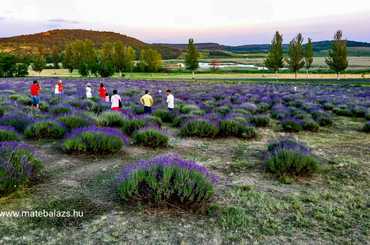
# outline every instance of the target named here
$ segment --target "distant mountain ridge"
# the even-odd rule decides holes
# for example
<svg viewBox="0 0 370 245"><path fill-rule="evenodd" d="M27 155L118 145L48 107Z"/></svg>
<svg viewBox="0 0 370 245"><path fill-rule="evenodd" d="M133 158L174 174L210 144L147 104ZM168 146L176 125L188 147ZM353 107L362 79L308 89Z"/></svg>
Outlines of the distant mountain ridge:
<svg viewBox="0 0 370 245"><path fill-rule="evenodd" d="M251 44L235 46L225 45L220 44L216 43L197 43L196 46L198 50L208 50L212 51L217 50L221 50L233 52L266 52L270 49L270 44ZM331 41L326 40L324 41L313 42L314 50L317 52L328 50L331 46ZM351 41L347 41L347 46L350 48L370 48L370 43L365 42ZM157 43L152 45L171 47L182 50L186 50L187 44L177 44L161 43ZM286 50L288 48L288 44L283 44L283 48Z"/></svg>
<svg viewBox="0 0 370 245"><path fill-rule="evenodd" d="M180 55L180 51L171 47L155 46L144 42L132 37L113 32L103 31L97 31L78 29L57 29L39 33L27 35L21 35L12 37L0 38L0 51L11 52L22 54L36 54L41 48L45 53L49 53L55 47L62 51L68 43L77 40L83 40L87 39L92 41L98 48L105 42L115 42L119 41L124 43L126 45L138 49L149 47L157 49L161 53L164 58L174 58Z"/></svg>

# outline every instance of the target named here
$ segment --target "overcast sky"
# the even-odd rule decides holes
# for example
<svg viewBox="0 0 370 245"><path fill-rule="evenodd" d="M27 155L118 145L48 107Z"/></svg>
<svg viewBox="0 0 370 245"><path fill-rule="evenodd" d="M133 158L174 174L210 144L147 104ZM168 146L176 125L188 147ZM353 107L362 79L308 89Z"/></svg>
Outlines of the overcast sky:
<svg viewBox="0 0 370 245"><path fill-rule="evenodd" d="M270 41L275 30L280 30L283 34L286 41L298 32L317 40L330 39L337 29L342 29L347 39L370 42L370 0L353 0L349 1L331 0L310 0L306 1L292 0L257 0L253 2L245 0L186 0L182 1L166 0L137 0L131 1L109 0L65 0L61 1L43 0L1 0L0 17L0 37L32 33L61 28L78 28L115 31L135 37L146 42L166 42L183 43L190 37L195 38L197 42L216 42L233 45L240 44L265 43Z"/></svg>

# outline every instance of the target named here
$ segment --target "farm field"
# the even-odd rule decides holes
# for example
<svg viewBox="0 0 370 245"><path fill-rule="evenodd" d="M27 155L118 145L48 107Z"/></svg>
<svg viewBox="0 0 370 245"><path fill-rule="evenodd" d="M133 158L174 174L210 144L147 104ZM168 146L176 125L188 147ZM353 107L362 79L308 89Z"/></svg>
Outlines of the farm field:
<svg viewBox="0 0 370 245"><path fill-rule="evenodd" d="M56 219L0 217L0 244L14 243L23 244L41 243L56 244L76 243L87 244L213 244L246 244L255 242L265 244L365 244L369 242L370 230L370 133L370 86L320 85L299 83L279 84L262 83L228 84L217 81L210 82L156 81L169 78L161 74L145 77L153 81L136 80L140 74L128 74L128 78L134 80L104 79L108 92L117 89L123 100L123 112L110 112L109 105L98 98L85 99L85 85L90 82L95 96L101 80L70 78L64 81L65 92L61 99L54 97L53 88L57 78L40 78L42 89L40 111L30 108L31 99L27 94L33 79L0 79L0 132L13 132L17 141L25 144L42 163L44 167L36 179L0 198L0 211L39 210L77 210L85 212L79 219L54 218ZM173 153L184 159L193 161L208 169L210 176L217 176L217 181L212 182L214 194L205 205L194 210L173 205L157 206L123 200L116 189L122 170L129 164ZM318 164L316 170L304 175L279 175L268 169L269 144L283 138L300 142L306 154L313 157ZM85 132L97 133L116 139L112 152L83 152L90 147L74 146L72 140ZM155 148L146 141L139 142L138 133L154 130L169 140ZM144 115L139 100L145 89L149 90L155 101L152 115ZM170 88L175 95L176 109L174 113L167 113L164 92ZM170 77L175 80L188 78L189 74ZM38 131L43 123L47 123L46 129ZM212 76L204 75L204 79L212 80ZM224 79L233 79L221 73ZM69 121L72 117L76 119L73 124Z"/></svg>

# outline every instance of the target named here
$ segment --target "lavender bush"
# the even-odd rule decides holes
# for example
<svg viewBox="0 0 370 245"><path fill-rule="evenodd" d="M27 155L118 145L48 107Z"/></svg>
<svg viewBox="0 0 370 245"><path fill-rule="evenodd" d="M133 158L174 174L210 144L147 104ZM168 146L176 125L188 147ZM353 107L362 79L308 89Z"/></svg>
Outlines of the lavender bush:
<svg viewBox="0 0 370 245"><path fill-rule="evenodd" d="M9 141L18 141L19 139L19 137L14 128L10 126L0 126L0 142Z"/></svg>
<svg viewBox="0 0 370 245"><path fill-rule="evenodd" d="M212 197L214 193L214 184L219 180L216 176L212 174L204 167L192 161L185 160L177 155L171 154L158 156L149 160L142 160L124 167L117 179L118 185L118 195L125 201L137 201L149 203L157 205L172 205L195 208L206 204Z"/></svg>
<svg viewBox="0 0 370 245"><path fill-rule="evenodd" d="M42 121L34 123L27 127L24 133L25 137L31 139L59 139L63 138L65 133L65 129L62 125L57 122L53 121Z"/></svg>
<svg viewBox="0 0 370 245"><path fill-rule="evenodd" d="M283 176L295 176L308 175L313 173L317 170L319 166L319 162L313 155L308 147L302 143L295 140L291 138L285 138L269 144L267 152L266 166L268 171L273 173L280 177Z"/></svg>
<svg viewBox="0 0 370 245"><path fill-rule="evenodd" d="M145 146L145 147L156 148L167 147L168 145L169 139L167 135L162 131L160 129L154 128L143 128L134 133L133 137L134 141L135 144Z"/></svg>
<svg viewBox="0 0 370 245"><path fill-rule="evenodd" d="M82 153L89 154L87 153L96 154L106 154L115 153L121 150L122 146L128 143L128 139L120 130L111 128L85 127L87 128L82 128L74 129L70 134L63 144L62 149L67 153L71 153L82 154Z"/></svg>
<svg viewBox="0 0 370 245"><path fill-rule="evenodd" d="M38 177L42 168L42 162L35 157L30 147L24 144L16 142L0 142L0 197L14 191L34 180Z"/></svg>

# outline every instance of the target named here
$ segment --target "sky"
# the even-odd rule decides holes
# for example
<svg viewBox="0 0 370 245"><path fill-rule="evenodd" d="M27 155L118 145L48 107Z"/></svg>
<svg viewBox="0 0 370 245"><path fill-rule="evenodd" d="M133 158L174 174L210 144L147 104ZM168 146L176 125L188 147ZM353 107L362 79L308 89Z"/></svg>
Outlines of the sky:
<svg viewBox="0 0 370 245"><path fill-rule="evenodd" d="M239 0L186 0L182 1L166 0L137 0L133 1L123 0L65 0L61 1L41 0L1 0L0 17L0 37L3 37L41 32L53 29L84 29L112 31L135 37L149 43L185 43L190 36L198 42L215 42L230 45L269 43L276 29L282 32L286 43L300 31L306 37L310 37L315 41L331 39L337 29L341 29L348 40L365 41L370 42L370 0L362 0L341 1L337 0L311 0L307 1L291 0L259 0L255 1Z"/></svg>

